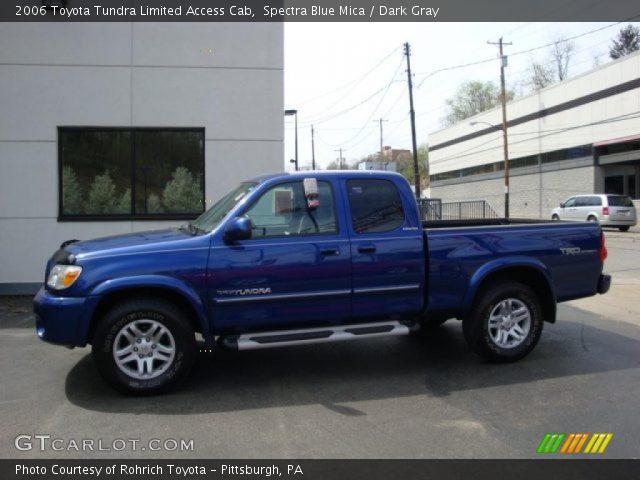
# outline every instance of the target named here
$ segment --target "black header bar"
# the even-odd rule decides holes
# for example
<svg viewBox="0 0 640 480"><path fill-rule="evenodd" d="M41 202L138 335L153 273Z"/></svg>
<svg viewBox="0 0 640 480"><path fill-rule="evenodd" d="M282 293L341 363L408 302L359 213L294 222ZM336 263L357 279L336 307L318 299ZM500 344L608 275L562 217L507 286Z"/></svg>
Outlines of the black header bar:
<svg viewBox="0 0 640 480"><path fill-rule="evenodd" d="M196 22L263 22L267 21L330 22L439 22L572 21L620 21L636 18L640 13L640 4L635 0L612 0L595 2L591 0L575 0L571 2L559 2L555 0L324 0L218 0L214 2L207 0L8 0L0 2L0 21L39 22L57 21L62 22L88 21L153 22L163 21L172 22L191 21Z"/></svg>

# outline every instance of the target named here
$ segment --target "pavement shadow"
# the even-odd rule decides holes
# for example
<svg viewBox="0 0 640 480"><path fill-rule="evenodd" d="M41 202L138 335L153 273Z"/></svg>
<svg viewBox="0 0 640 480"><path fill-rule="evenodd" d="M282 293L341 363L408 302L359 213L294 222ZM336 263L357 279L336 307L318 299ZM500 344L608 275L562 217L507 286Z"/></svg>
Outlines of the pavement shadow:
<svg viewBox="0 0 640 480"><path fill-rule="evenodd" d="M294 405L319 404L345 415L356 416L362 413L341 403L419 395L430 397L448 396L451 392L513 385L549 379L636 368L639 364L640 341L621 334L576 322L564 320L554 325L546 325L540 344L526 359L512 364L498 365L485 362L470 352L465 344L459 322L451 321L429 336L383 338L333 344L326 344L257 351L201 353L190 377L172 393L149 397L129 397L116 392L103 382L88 355L78 362L68 374L65 386L66 395L70 402L84 409L103 412L153 414L194 414L237 411Z"/></svg>

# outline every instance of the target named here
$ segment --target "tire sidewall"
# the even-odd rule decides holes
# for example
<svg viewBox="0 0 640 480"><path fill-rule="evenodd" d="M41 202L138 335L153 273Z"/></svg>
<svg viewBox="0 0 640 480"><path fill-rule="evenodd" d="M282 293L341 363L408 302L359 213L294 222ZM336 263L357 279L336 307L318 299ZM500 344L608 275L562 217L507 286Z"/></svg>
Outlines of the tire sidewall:
<svg viewBox="0 0 640 480"><path fill-rule="evenodd" d="M195 351L195 346L193 333L186 329L183 322L170 312L155 308L129 308L125 307L114 311L107 315L96 330L93 347L93 355L102 374L116 387L131 392L147 393L161 391L168 387L184 374L192 362ZM169 330L174 338L176 349L175 356L170 366L162 374L150 379L139 379L129 376L118 367L113 356L114 342L119 331L130 322L142 319L149 319L159 322Z"/></svg>
<svg viewBox="0 0 640 480"><path fill-rule="evenodd" d="M540 337L544 323L541 308L534 293L528 287L518 284L509 285L505 284L500 286L493 291L489 290L475 320L478 324L482 348L487 350L490 358L496 360L516 360L525 356L534 348ZM529 332L521 344L512 348L503 348L495 344L489 332L489 317L496 305L508 298L514 298L523 302L529 310L531 321Z"/></svg>

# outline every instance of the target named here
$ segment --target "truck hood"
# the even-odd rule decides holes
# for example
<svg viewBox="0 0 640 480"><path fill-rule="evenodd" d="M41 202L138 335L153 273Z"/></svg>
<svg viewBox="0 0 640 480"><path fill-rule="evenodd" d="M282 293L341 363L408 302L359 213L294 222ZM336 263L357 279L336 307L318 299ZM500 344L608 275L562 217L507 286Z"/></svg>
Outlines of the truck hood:
<svg viewBox="0 0 640 480"><path fill-rule="evenodd" d="M89 240L72 243L64 247L64 250L75 255L80 258L97 255L102 256L106 256L114 254L131 253L142 253L173 248L177 248L177 244L187 242L196 238L189 233L176 228L171 229L155 230L110 236Z"/></svg>

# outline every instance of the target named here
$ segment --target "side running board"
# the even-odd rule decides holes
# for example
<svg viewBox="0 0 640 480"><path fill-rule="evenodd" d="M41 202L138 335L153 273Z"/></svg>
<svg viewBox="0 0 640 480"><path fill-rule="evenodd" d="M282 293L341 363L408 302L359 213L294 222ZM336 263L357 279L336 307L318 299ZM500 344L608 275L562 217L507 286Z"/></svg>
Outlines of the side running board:
<svg viewBox="0 0 640 480"><path fill-rule="evenodd" d="M360 338L407 335L418 327L417 324L406 322L388 321L384 322L325 327L307 329L276 331L243 334L238 336L221 336L218 340L219 345L225 349L238 350L249 350L269 348L284 346L299 345L350 340Z"/></svg>

